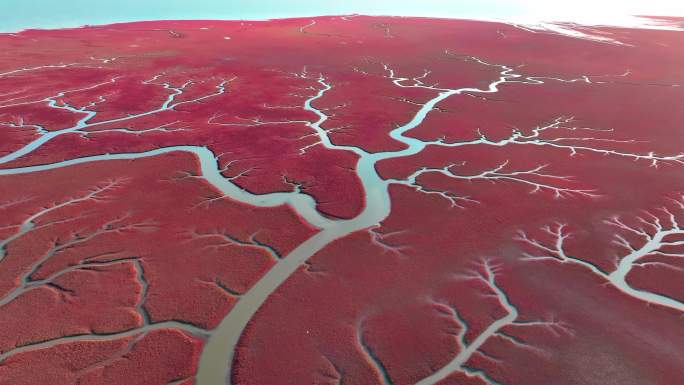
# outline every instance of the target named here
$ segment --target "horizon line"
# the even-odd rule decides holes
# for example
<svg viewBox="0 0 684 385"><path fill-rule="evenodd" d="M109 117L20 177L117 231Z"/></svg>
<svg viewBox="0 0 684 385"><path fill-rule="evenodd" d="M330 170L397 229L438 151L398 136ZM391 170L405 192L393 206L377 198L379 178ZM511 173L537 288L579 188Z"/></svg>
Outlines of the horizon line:
<svg viewBox="0 0 684 385"><path fill-rule="evenodd" d="M467 17L445 16L412 15L392 14L349 13L342 13L338 14L329 14L273 17L255 18L171 18L149 19L145 18L112 20L112 22L76 24L66 24L58 26L38 27L30 27L13 30L5 30L0 28L0 35L17 34L28 31L53 31L79 29L93 28L126 24L140 23L202 21L213 22L264 22L284 20L311 19L345 17L410 18L444 20L476 21L526 26L557 25L575 25L591 27L612 27L632 29L662 29L684 31L684 26L678 25L675 21L667 22L666 18L681 19L680 23L684 23L684 16L660 15L622 15L634 22L638 20L643 22L650 21L655 23L637 23L629 25L610 23L584 23L580 21L566 20L541 19L537 20L533 19L524 20L518 17Z"/></svg>

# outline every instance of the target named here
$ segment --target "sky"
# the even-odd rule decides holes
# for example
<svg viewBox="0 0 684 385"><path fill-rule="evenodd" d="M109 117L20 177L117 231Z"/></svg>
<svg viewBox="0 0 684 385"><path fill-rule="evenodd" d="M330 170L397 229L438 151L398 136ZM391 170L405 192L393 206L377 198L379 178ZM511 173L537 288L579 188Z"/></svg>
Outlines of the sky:
<svg viewBox="0 0 684 385"><path fill-rule="evenodd" d="M44 28L75 27L87 24L102 24L128 21L170 19L257 19L342 14L355 14L414 16L429 16L522 22L553 21L572 21L589 24L630 25L635 21L628 15L659 15L684 16L684 0L573 0L569 1L537 0L289 0L62 0L0 0L0 31L12 32L28 28Z"/></svg>

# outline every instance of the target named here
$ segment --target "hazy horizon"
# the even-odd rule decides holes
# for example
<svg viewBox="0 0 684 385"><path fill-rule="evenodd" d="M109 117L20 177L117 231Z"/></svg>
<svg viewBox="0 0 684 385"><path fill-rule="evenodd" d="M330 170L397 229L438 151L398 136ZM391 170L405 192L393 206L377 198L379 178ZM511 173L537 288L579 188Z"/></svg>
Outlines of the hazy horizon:
<svg viewBox="0 0 684 385"><path fill-rule="evenodd" d="M149 0L144 2L136 0L100 1L95 6L89 0L71 0L67 3L47 0L36 0L29 2L14 0L4 0L5 17L0 19L0 32L12 32L29 28L53 28L76 27L88 24L106 24L119 22L151 20L206 19L224 20L239 19L258 20L280 18L351 14L435 17L533 22L540 21L572 21L589 24L631 25L634 21L629 15L651 15L684 16L684 4L674 1L655 0L647 2L639 1L605 1L598 3L594 1L580 0L564 4L551 3L538 0L485 0L476 2L460 0L393 1L387 0L378 0L371 2L358 0L317 2L312 0L301 0L285 2L274 0L251 1L243 0L196 0L191 3L183 0Z"/></svg>

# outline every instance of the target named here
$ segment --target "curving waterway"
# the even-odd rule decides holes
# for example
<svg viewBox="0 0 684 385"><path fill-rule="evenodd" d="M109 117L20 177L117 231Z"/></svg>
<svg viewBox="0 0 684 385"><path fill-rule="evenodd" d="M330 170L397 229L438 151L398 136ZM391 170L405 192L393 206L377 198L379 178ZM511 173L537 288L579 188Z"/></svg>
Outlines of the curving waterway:
<svg viewBox="0 0 684 385"><path fill-rule="evenodd" d="M14 175L50 170L98 161L127 160L146 158L179 151L194 154L199 160L202 178L216 188L225 196L237 201L259 207L271 207L288 205L310 224L321 230L300 245L284 258L278 261L250 290L240 297L238 302L209 337L201 357L197 378L198 385L224 385L229 382L235 348L246 326L268 297L308 259L333 241L357 231L369 228L380 223L390 214L391 206L388 187L395 182L382 179L374 167L379 161L413 155L420 152L427 146L438 142L426 142L403 135L407 132L420 125L437 104L451 96L466 92L489 93L497 92L499 84L521 76L512 73L512 69L499 65L501 77L484 89L473 88L447 89L425 86L420 80L396 77L393 70L385 68L394 84L403 88L424 88L436 91L437 95L422 106L410 121L390 132L390 137L406 145L404 150L389 152L370 153L358 147L333 144L322 126L328 118L326 114L313 106L314 102L324 96L332 87L323 76L311 79L304 71L303 76L318 82L322 89L304 103L304 109L315 114L319 120L306 124L316 132L321 145L331 150L354 152L359 158L355 168L365 194L365 207L359 215L350 220L334 220L321 215L316 209L316 201L310 196L296 191L257 195L240 188L223 176L216 155L204 146L172 146L143 152L107 154L84 157L49 164L0 170L0 175ZM2 158L3 163L19 158L32 152L59 134L45 135L21 149ZM92 114L75 109L71 112L86 113L85 117L74 127L58 132L62 134L74 132L86 126ZM169 108L179 90L174 89L173 94L160 110Z"/></svg>
<svg viewBox="0 0 684 385"><path fill-rule="evenodd" d="M340 146L333 144L321 126L328 119L324 113L313 107L312 103L323 96L331 87L322 76L318 81L323 87L317 95L306 101L305 108L320 117L318 121L310 125L317 133L322 144L328 149L350 151L359 156L356 171L364 190L365 198L365 206L363 211L354 219L333 221L322 227L320 232L308 239L280 261L247 292L242 296L234 307L215 330L205 346L200 362L197 380L200 385L223 385L232 383L230 377L235 349L244 330L254 315L270 295L288 278L311 257L333 241L357 231L369 228L380 223L390 214L391 208L389 188L393 181L383 180L376 171L375 166L379 161L413 155L420 152L431 143L404 136L406 132L420 125L438 103L451 96L465 92L493 93L498 90L497 86L508 79L521 76L509 73L513 70L504 66L500 78L492 83L485 89L470 88L454 89L440 89L419 85L414 86L424 88L430 88L439 91L438 95L421 106L411 121L391 131L390 136L394 139L405 144L406 148L399 151L389 152L369 153L357 147L349 146ZM390 75L398 87L414 87L403 85L407 78L396 78L392 70ZM294 206L299 213L302 207Z"/></svg>

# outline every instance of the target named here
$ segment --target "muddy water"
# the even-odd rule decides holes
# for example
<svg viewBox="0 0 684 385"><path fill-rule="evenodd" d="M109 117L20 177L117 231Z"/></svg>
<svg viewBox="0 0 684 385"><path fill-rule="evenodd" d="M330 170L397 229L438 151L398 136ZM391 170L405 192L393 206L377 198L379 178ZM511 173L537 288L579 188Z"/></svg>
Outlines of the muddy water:
<svg viewBox="0 0 684 385"><path fill-rule="evenodd" d="M230 382L230 374L235 348L243 331L256 312L270 295L289 277L313 255L335 240L357 231L365 229L380 223L389 215L391 208L389 193L390 181L384 180L378 175L375 166L379 161L413 155L418 153L431 143L404 136L406 132L420 125L437 104L450 96L466 92L497 92L497 85L520 75L508 74L513 70L502 66L501 77L485 89L466 88L453 90L430 88L438 92L437 96L425 103L409 122L397 128L390 133L391 138L406 144L406 148L400 151L391 152L369 153L359 148L347 146L338 146L332 143L325 132L320 126L327 118L321 111L312 106L313 102L331 88L322 78L317 81L324 87L317 95L306 102L305 109L314 112L321 119L310 126L318 133L322 144L327 148L334 150L351 151L359 155L356 171L364 190L366 205L361 214L350 220L333 221L321 227L321 231L302 244L280 261L247 292L240 299L236 305L215 330L206 345L201 358L197 379L199 385L224 385ZM395 78L392 71L391 76L398 87L406 87L403 82L410 79ZM304 207L293 205L294 210L311 210L310 206Z"/></svg>

